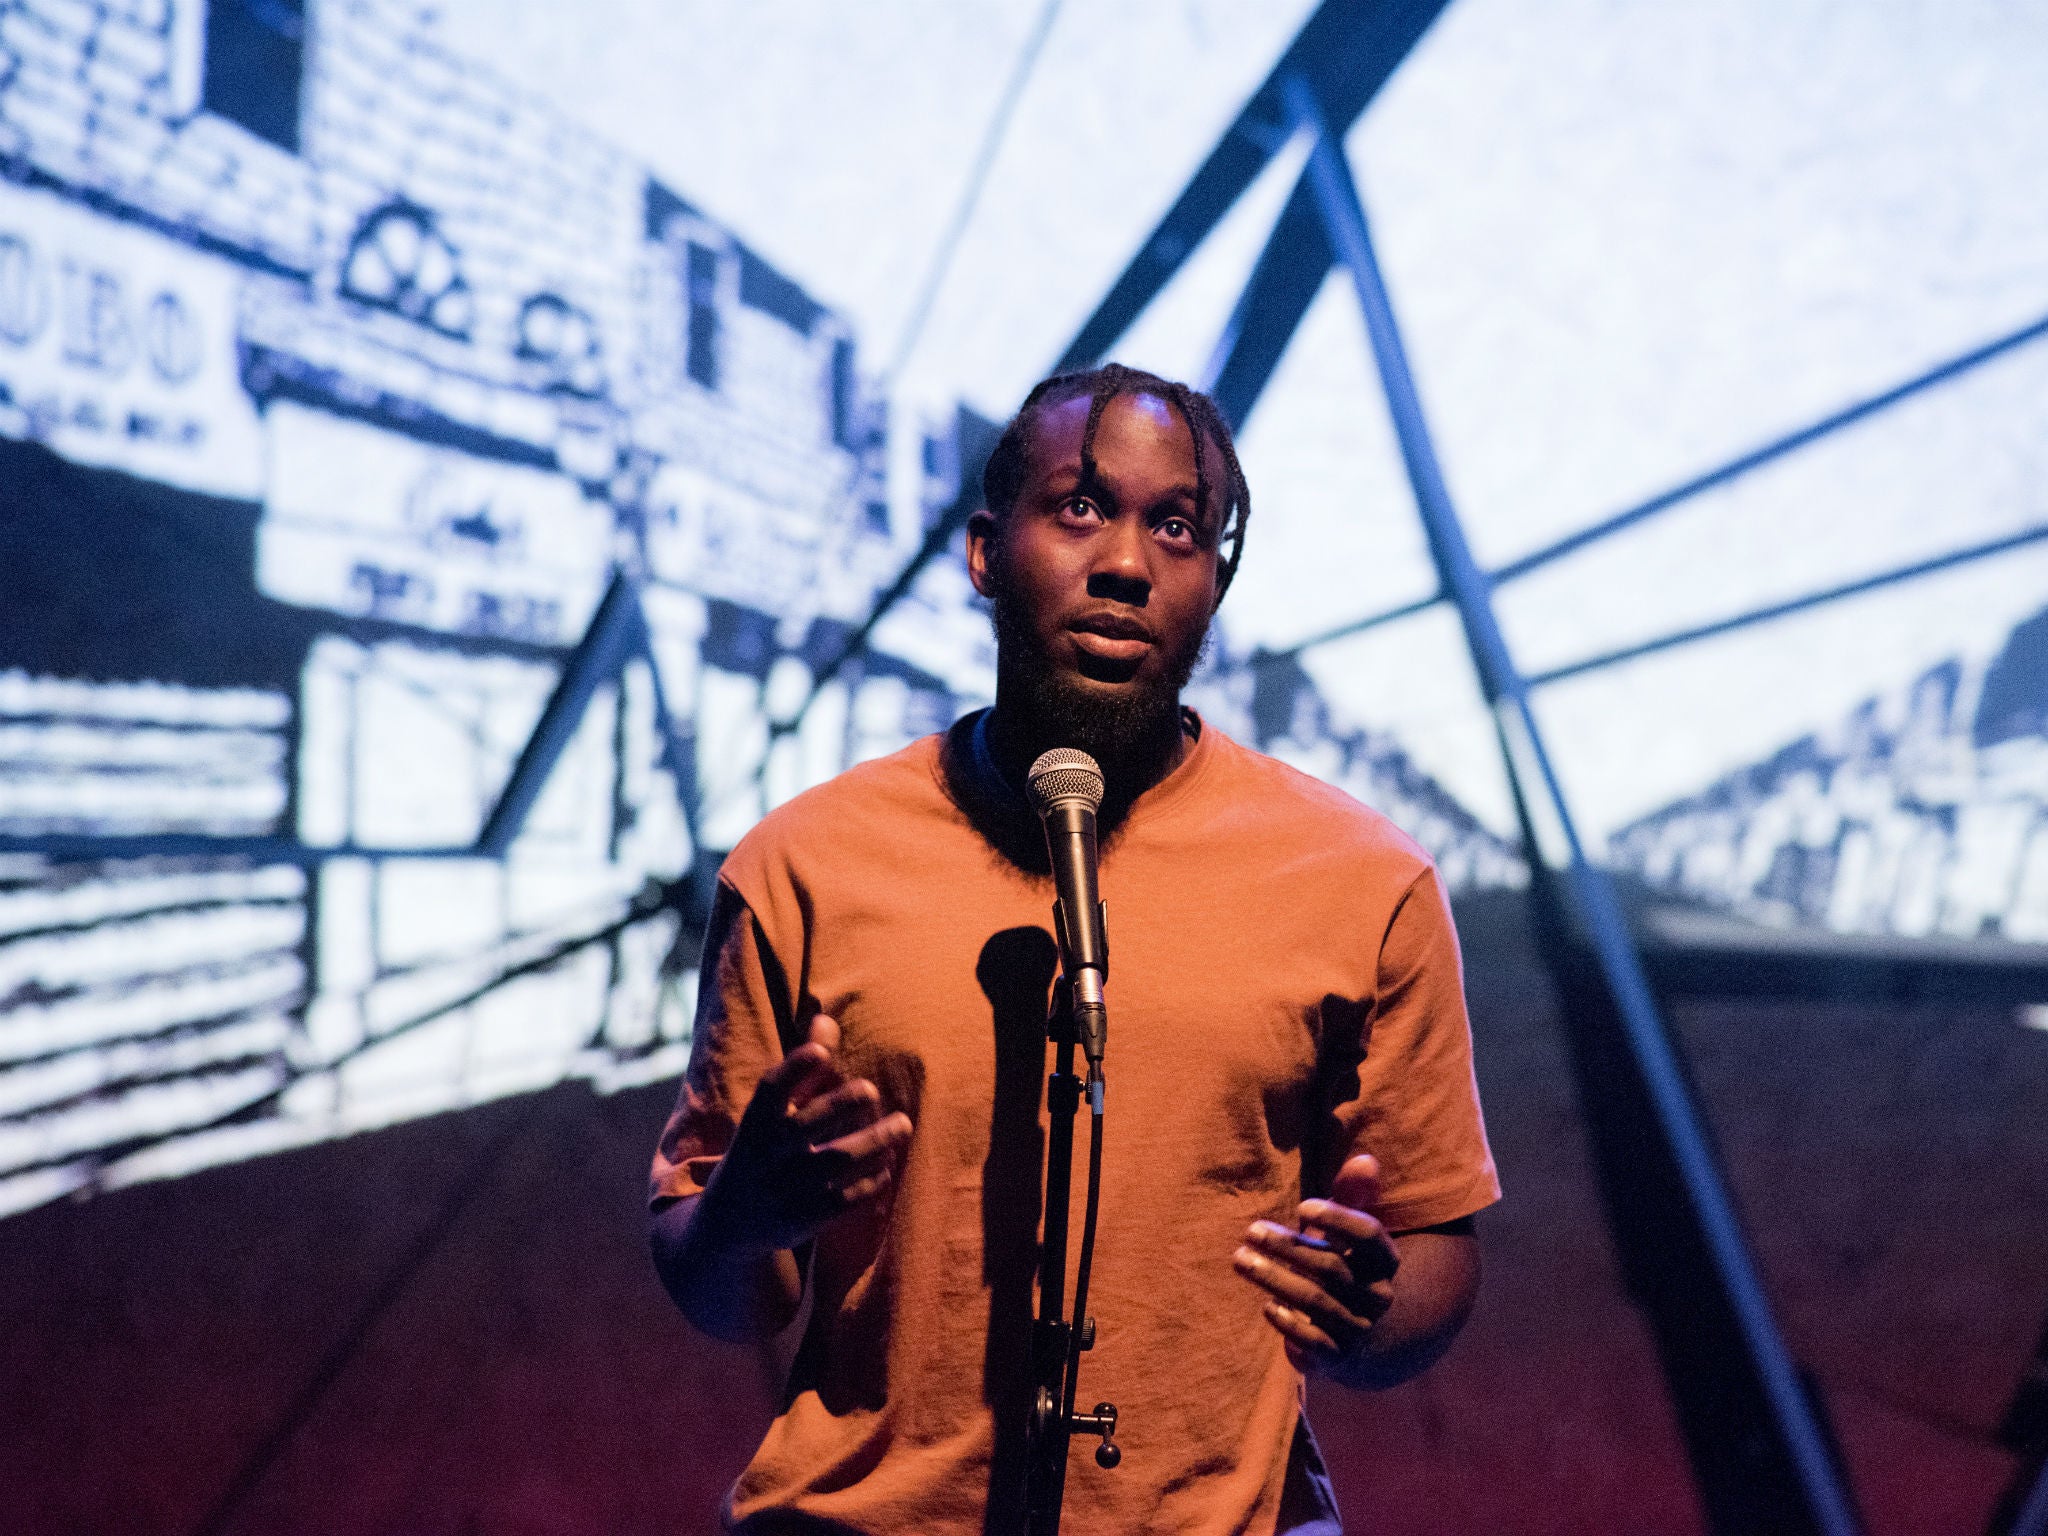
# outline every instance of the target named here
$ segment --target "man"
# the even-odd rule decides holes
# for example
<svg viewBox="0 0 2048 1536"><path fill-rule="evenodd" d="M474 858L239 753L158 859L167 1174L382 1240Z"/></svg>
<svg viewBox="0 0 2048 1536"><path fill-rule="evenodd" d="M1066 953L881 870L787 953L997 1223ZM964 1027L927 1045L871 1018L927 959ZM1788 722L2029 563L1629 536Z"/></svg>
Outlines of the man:
<svg viewBox="0 0 2048 1536"><path fill-rule="evenodd" d="M994 607L999 673L995 708L797 798L762 821L725 862L706 946L696 1038L679 1105L654 1158L652 1247L665 1284L693 1324L724 1339L769 1338L810 1305L780 1414L727 1501L728 1524L750 1532L975 1533L1018 1530L1042 1181L1046 1002L1056 963L1043 841L1020 788L1030 761L1054 745L1088 750L1106 774L1100 877L1110 933L1108 1095L1101 1219L1090 1298L1098 1339L1080 1363L1083 1400L1118 1404L1119 1468L1071 1457L1061 1528L1075 1533L1336 1532L1335 1502L1301 1412L1304 1371L1367 1389L1402 1381L1440 1356L1472 1307L1479 1269L1470 1216L1499 1196L1473 1087L1456 943L1435 873L1413 842L1343 794L1231 742L1178 703L1241 550L1249 499L1227 430L1205 397L1153 376L1113 367L1039 385L992 455L967 539L970 576Z"/></svg>

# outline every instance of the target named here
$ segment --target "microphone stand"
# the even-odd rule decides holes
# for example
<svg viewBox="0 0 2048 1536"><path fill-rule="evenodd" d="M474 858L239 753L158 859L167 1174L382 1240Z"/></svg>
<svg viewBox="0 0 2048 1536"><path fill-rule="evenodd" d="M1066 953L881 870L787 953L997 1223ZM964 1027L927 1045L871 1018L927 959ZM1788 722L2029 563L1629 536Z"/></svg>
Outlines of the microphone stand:
<svg viewBox="0 0 2048 1536"><path fill-rule="evenodd" d="M1119 1464L1122 1454L1113 1441L1118 1411L1112 1403L1098 1403L1090 1414L1074 1411L1080 1354L1094 1346L1095 1322L1086 1309L1099 1202L1104 1105L1099 992L1090 1002L1097 1018L1090 1045L1085 1091L1091 1107L1091 1136L1086 1204L1071 1322L1063 1311L1075 1119L1085 1086L1074 1072L1074 1051L1082 1041L1070 982L1064 973L1055 985L1047 1033L1057 1052L1047 1086L1049 1120L1038 1314L1033 1333L1034 1401L1027 1430L1026 1521L1027 1536L1054 1536L1059 1529L1070 1438L1077 1432L1101 1435L1095 1461L1106 1470ZM1056 908L1056 920L1065 931L1065 914Z"/></svg>
<svg viewBox="0 0 2048 1536"><path fill-rule="evenodd" d="M1086 1307L1100 1197L1107 1017L1104 989L1108 966L1106 907L1098 895L1096 812L1105 794L1101 768L1085 751L1057 747L1038 755L1028 775L1030 797L1042 820L1055 892L1053 913L1062 972L1053 993L1047 1028L1057 1056L1047 1084L1048 1135L1039 1277L1039 1309L1032 1336L1033 1399L1026 1427L1025 1518L1026 1536L1058 1536L1070 1439L1076 1432L1100 1434L1097 1465L1113 1469L1122 1457L1113 1441L1118 1409L1105 1401L1084 1415L1075 1409L1080 1354L1094 1346L1096 1326ZM1072 1318L1064 1315L1064 1289L1075 1119L1084 1088L1073 1069L1076 1046L1087 1056L1086 1092L1092 1112L1088 1187Z"/></svg>

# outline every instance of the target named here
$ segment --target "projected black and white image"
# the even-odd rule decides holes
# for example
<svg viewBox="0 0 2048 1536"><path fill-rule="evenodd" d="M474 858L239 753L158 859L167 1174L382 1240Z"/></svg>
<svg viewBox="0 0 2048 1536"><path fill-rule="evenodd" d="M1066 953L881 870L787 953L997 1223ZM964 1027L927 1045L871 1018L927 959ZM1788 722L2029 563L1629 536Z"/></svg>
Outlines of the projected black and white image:
<svg viewBox="0 0 2048 1536"><path fill-rule="evenodd" d="M0 445L7 624L0 664L0 1208L126 1184L580 1077L609 1088L673 1075L687 1051L696 930L708 870L768 806L988 700L994 650L955 532L1011 386L959 317L1004 282L942 295L916 396L880 376L880 338L816 295L844 277L822 244L797 268L759 254L745 208L714 218L693 187L591 124L607 110L579 83L629 68L629 36L583 45L547 92L509 82L558 40L537 11L311 0L176 0L140 7L77 2L0 9ZM1896 346L1628 447L1570 436L1576 407L1644 362L1600 355L1632 294L1553 303L1539 257L1508 294L1583 343L1549 362L1559 399L1532 413L1535 342L1509 336L1490 360L1451 333L1469 263L1432 263L1432 241L1484 244L1501 184L1434 195L1389 173L1379 211L1420 369L1446 400L1441 446L1595 852L1647 895L1753 923L1850 933L2048 939L2048 694L2039 475L1969 467L1985 424L2038 470L2044 357L2003 289L1939 314ZM1363 354L1333 289L1317 300L1245 434L1262 535L1196 694L1224 728L1384 809L1436 855L1454 891L1520 884L1526 874L1486 715L1427 566L1383 409L1363 387L1337 434L1301 406ZM1433 33L1357 151L1421 128L1503 19L1477 3ZM1372 526L1382 551L1361 575L1295 556L1340 519ZM1253 250L1228 229L1193 259L1177 311L1241 273ZM1133 336L1134 360L1200 369L1161 325ZM1441 154L1484 158L1484 122ZM1717 479L1714 446L1761 460ZM1651 325L1650 358L1688 329Z"/></svg>
<svg viewBox="0 0 2048 1536"><path fill-rule="evenodd" d="M2048 516L2048 10L1996 0L1119 0L0 0L0 1378L0 1529L181 1532L639 1532L804 1527L1009 1531L1056 1486L1072 1528L1366 1530L2023 1536L2048 1522ZM891 811L887 778L997 694L998 639L966 558L990 453L1037 380L1114 361L1079 443L1111 442L1093 487L1025 453L1047 537L1010 572L1000 705L975 756L1014 780L1040 751L1087 744L1109 772L1100 869L1076 820L1067 906L1099 875L1112 1043L1089 1092L1043 1073L1083 963L1028 850L949 772ZM1198 635L1206 492L1226 491L1229 584L1183 697L1244 793L1127 803L1118 736L1028 708L1024 610L1118 644ZM813 1181L859 1210L785 1220L833 1149L743 1104L809 1029L904 1161ZM1403 1312L1378 1333L1325 1304L1391 1243ZM1150 764L1144 785L1192 763L1158 692ZM1132 424L1167 390L1194 456ZM1265 1430L1203 1439L1252 1380ZM1060 1179L1065 1104L1101 1177ZM1435 1156L1455 1202L1404 1198Z"/></svg>

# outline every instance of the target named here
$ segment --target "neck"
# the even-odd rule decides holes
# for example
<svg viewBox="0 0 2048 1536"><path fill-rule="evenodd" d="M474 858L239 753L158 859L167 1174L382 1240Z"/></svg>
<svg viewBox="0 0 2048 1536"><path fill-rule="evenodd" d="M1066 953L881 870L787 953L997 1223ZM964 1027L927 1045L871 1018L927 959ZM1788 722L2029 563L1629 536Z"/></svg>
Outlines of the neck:
<svg viewBox="0 0 2048 1536"><path fill-rule="evenodd" d="M996 703L989 717L987 743L998 768L1014 787L1024 787L1031 764L1047 749L1077 747L1095 757L1105 776L1105 795L1097 820L1105 832L1119 824L1137 799L1175 770L1186 757L1188 746L1177 698L1159 714L1142 721L1123 721L1114 732L1079 732L1070 724L1048 721L1020 701L1016 690L1004 690L999 679Z"/></svg>

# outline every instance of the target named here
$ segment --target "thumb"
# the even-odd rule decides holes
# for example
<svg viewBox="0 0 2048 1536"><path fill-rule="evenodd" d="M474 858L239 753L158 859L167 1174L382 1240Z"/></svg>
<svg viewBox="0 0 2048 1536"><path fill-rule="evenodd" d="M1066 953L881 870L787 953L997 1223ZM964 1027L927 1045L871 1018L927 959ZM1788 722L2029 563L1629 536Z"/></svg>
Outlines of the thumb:
<svg viewBox="0 0 2048 1536"><path fill-rule="evenodd" d="M1331 1187L1331 1199L1337 1203L1353 1209L1371 1212L1377 1208L1381 1196L1380 1163L1371 1154L1361 1153L1348 1158L1338 1172Z"/></svg>
<svg viewBox="0 0 2048 1536"><path fill-rule="evenodd" d="M839 1040L839 1031L835 1021L820 1013L811 1020L806 1040L790 1052L765 1075L756 1090L756 1098L779 1107L806 1096L805 1090L812 1077L827 1066L836 1052Z"/></svg>

